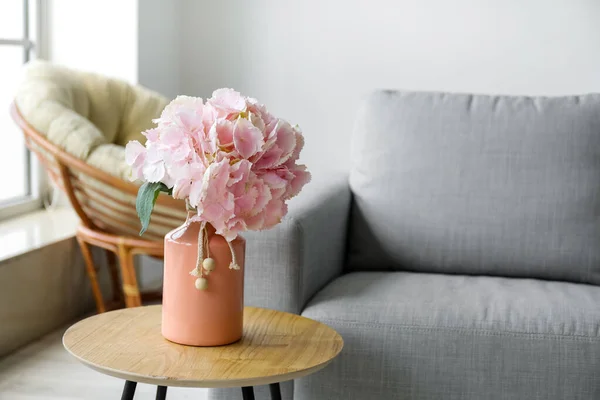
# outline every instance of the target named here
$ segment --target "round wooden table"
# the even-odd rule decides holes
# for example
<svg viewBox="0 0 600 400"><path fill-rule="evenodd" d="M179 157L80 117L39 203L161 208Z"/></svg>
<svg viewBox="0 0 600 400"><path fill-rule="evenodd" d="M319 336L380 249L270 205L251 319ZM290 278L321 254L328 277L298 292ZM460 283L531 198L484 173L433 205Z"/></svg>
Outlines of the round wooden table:
<svg viewBox="0 0 600 400"><path fill-rule="evenodd" d="M240 341L229 345L216 347L194 347L175 344L163 338L161 334L161 306L148 306L113 311L93 316L77 323L67 330L63 338L63 345L74 357L89 367L102 373L126 380L122 400L133 399L137 382L158 385L156 399L165 399L168 386L208 388L242 387L243 400L254 400L253 385L269 385L272 400L281 400L279 383L311 374L327 366L339 353L343 346L343 340L335 330L319 322L296 315L262 308L246 307L244 311L244 335Z"/></svg>

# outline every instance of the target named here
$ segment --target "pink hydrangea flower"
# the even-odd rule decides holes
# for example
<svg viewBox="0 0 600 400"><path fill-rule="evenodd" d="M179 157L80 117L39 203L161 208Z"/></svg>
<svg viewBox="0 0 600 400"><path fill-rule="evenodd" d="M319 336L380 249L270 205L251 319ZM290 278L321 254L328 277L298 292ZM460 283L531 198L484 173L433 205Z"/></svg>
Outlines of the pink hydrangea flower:
<svg viewBox="0 0 600 400"><path fill-rule="evenodd" d="M137 141L132 141L127 144L125 155L126 161L132 168L132 178L138 180L144 179L143 172L143 168L145 163L146 155L146 148L142 144Z"/></svg>
<svg viewBox="0 0 600 400"><path fill-rule="evenodd" d="M311 177L305 166L297 163L305 141L299 128L270 114L264 105L258 103L256 99L245 97L232 89L218 89L205 102L199 98L180 95L164 109L160 117L154 121L158 126L143 133L147 139L145 146L136 141L128 143L126 149L126 161L132 168L132 179L163 183L172 190L173 197L186 200L198 213L197 219L212 224L218 233L231 242L242 231L267 229L279 223L287 213L287 201L298 194Z"/></svg>

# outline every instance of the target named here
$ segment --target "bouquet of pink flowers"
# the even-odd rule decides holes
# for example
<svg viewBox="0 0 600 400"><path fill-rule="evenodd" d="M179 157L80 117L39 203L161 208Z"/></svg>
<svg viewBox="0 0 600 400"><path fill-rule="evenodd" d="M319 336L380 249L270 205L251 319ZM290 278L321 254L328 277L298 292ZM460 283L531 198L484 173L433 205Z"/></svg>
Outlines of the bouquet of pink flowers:
<svg viewBox="0 0 600 400"><path fill-rule="evenodd" d="M142 225L141 235L146 230L155 201L160 191L166 192L178 199L186 199L188 206L197 209L197 219L204 223L209 223L230 243L241 231L266 229L278 224L287 212L286 201L295 196L310 179L310 175L305 166L297 163L304 141L299 127L290 125L287 121L274 117L262 104L231 89L219 89L205 102L200 98L179 96L166 107L159 118L154 121L158 126L144 132L147 141L145 146L137 141L128 142L126 149L126 162L132 166L133 179L145 181L138 192L137 209Z"/></svg>

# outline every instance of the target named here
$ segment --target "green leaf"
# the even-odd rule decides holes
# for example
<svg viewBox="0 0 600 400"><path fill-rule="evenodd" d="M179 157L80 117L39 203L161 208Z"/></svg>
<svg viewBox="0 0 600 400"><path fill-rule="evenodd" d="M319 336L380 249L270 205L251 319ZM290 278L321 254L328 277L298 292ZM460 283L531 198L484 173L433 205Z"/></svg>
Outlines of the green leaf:
<svg viewBox="0 0 600 400"><path fill-rule="evenodd" d="M150 217L157 199L161 191L171 194L172 190L161 182L146 182L139 188L136 200L136 210L142 226L140 233L140 237L146 231L150 222Z"/></svg>

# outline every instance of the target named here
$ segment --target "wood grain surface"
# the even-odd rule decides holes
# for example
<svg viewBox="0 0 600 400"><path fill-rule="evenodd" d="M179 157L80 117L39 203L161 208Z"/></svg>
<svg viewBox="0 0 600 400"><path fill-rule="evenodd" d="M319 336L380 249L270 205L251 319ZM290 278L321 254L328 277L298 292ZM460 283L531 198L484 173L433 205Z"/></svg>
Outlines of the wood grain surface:
<svg viewBox="0 0 600 400"><path fill-rule="evenodd" d="M217 347L192 347L175 344L163 338L160 331L162 306L149 306L119 310L100 314L81 321L68 329L63 338L63 346L81 362L102 373L128 380L156 385L190 387L236 387L262 385L294 379L311 374L323 368L337 356L343 347L343 340L335 330L319 322L289 313L246 306L244 313L244 337L238 342L230 345Z"/></svg>

